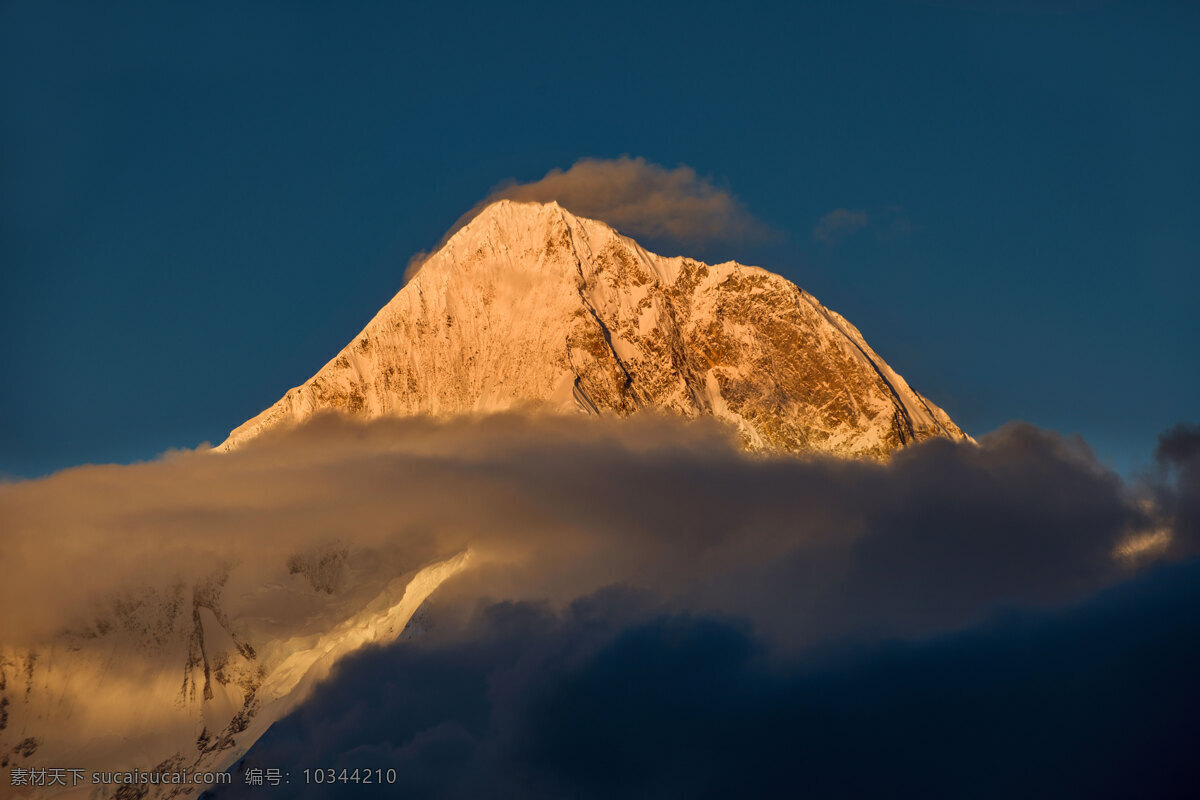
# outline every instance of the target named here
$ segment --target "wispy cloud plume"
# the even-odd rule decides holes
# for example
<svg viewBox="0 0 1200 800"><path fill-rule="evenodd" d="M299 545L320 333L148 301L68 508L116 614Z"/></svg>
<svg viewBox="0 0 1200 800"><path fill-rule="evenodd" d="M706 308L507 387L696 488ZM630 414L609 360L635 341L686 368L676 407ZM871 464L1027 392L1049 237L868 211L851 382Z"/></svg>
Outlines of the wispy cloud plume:
<svg viewBox="0 0 1200 800"><path fill-rule="evenodd" d="M812 232L813 239L826 244L837 244L867 226L869 216L865 211L840 208L826 214L819 219Z"/></svg>
<svg viewBox="0 0 1200 800"><path fill-rule="evenodd" d="M614 159L582 158L567 170L553 169L542 178L531 183L504 186L492 195L491 200L503 198L543 202L556 201L574 213L607 222L628 235L670 240L683 244L698 244L716 240L733 240L766 235L767 227L751 216L741 202L728 191L686 165L669 168L635 157L624 155Z"/></svg>

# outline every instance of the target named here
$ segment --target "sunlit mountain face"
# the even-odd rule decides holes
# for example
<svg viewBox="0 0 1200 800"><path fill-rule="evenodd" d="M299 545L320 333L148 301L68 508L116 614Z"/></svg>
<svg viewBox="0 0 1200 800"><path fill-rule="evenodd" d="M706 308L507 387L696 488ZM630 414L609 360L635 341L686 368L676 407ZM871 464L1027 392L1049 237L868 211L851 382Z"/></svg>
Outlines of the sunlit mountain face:
<svg viewBox="0 0 1200 800"><path fill-rule="evenodd" d="M906 444L934 437L967 438L942 409L915 391L871 349L854 325L778 275L731 261L713 266L690 258L657 256L603 223L573 215L558 205L502 200L487 207L422 264L419 272L349 345L306 383L288 392L278 403L233 431L221 449L229 450L274 427L298 422L330 409L369 419L389 415L489 413L528 406L561 413L629 415L640 410L661 410L689 417L708 416L733 424L746 446L755 449L883 458Z"/></svg>

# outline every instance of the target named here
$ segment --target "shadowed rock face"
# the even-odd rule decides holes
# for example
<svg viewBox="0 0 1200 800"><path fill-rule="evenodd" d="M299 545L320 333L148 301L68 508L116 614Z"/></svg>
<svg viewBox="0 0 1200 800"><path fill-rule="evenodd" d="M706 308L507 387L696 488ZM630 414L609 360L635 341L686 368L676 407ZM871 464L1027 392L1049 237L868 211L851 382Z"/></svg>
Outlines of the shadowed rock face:
<svg viewBox="0 0 1200 800"><path fill-rule="evenodd" d="M856 328L780 275L734 262L715 265L652 254L603 223L574 216L556 204L497 202L451 237L349 345L306 383L287 392L280 401L233 431L220 449L232 450L269 428L300 422L324 409L370 418L389 415L485 413L532 406L551 412L628 414L646 407L688 416L711 415L735 424L748 448L882 458L904 444L932 437L967 438L942 410L916 392L868 346Z"/></svg>

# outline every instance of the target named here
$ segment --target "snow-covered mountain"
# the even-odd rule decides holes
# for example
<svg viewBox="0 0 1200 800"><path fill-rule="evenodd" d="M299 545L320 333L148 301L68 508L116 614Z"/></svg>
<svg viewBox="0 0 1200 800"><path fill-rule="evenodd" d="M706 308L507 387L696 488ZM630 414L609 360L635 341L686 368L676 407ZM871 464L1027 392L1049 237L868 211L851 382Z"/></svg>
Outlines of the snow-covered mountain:
<svg viewBox="0 0 1200 800"><path fill-rule="evenodd" d="M626 415L645 407L690 416L711 415L736 425L748 448L881 457L908 443L932 437L967 438L944 411L915 391L869 347L855 326L780 275L734 262L711 265L687 258L657 256L602 222L575 216L557 204L523 203L502 200L487 207L426 260L418 273L339 354L301 386L291 389L275 404L234 430L220 448L231 451L272 427L297 423L329 409L369 418L389 415L485 413L529 406L551 411Z"/></svg>

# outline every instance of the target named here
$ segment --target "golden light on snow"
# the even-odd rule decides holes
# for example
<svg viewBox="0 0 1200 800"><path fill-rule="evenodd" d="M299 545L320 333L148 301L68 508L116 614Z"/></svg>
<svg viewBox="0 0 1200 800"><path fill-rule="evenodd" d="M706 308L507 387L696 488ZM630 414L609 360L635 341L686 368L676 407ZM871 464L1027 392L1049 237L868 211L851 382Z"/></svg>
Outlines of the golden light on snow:
<svg viewBox="0 0 1200 800"><path fill-rule="evenodd" d="M507 412L530 405L568 415L610 413L625 417L642 408L716 418L734 427L750 450L817 452L882 460L905 444L934 437L970 441L944 411L916 391L870 347L856 327L779 274L733 261L710 265L693 259L655 255L603 222L574 215L556 203L518 202L505 199L487 206L423 262L419 273L393 297L351 343L307 381L234 430L218 450L231 452L265 432L302 422L326 410L363 418Z"/></svg>

